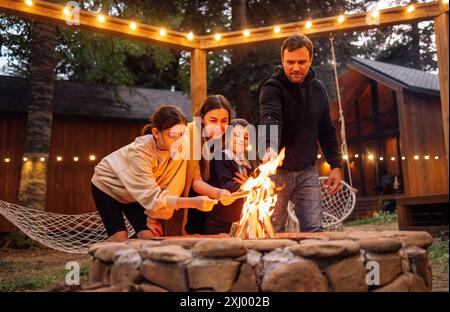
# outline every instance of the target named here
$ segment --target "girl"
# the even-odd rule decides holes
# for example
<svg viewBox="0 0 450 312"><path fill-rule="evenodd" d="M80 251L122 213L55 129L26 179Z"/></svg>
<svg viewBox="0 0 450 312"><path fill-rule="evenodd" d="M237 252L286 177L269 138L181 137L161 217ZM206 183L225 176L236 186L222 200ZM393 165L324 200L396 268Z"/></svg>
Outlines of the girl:
<svg viewBox="0 0 450 312"><path fill-rule="evenodd" d="M195 161L199 167L198 174L195 175L190 196L194 196L197 193L207 195L211 198L215 199L224 198L231 193L227 190L212 186L209 183L211 176L211 163L213 148L219 144L222 146L223 136L229 123L232 110L231 106L224 96L220 95L212 95L207 98L194 114L200 122L189 123L188 126L191 136L191 151L193 151L195 146L193 140L201 135L201 146L202 152L200 161ZM205 213L201 211L191 209L185 211L183 222L183 234L203 234L204 224L206 217ZM228 205L234 201L225 199L220 202L224 205Z"/></svg>
<svg viewBox="0 0 450 312"><path fill-rule="evenodd" d="M211 177L210 181L211 185L229 190L231 192L239 191L241 184L245 182L249 175L253 172L254 168L246 158L246 152L248 148L249 133L247 128L249 124L245 119L235 119L231 121L231 131L226 147L221 153L220 157L215 157L211 166ZM244 202L244 199L238 199L232 204L226 207L220 203L214 206L213 210L207 214L204 233L208 234L229 233L232 223L239 220L240 218Z"/></svg>
<svg viewBox="0 0 450 312"><path fill-rule="evenodd" d="M186 197L191 184L186 181L192 181L195 171L183 155L186 153L189 142L186 133L186 117L176 106L168 105L159 108L151 118L151 123L145 126L142 132L142 136L136 138L134 142L106 156L95 168L95 172L92 178L92 194L96 205L111 241L123 241L127 239L128 235L123 217L125 215L137 234L137 238L145 239L163 234L160 218L166 220L171 218L175 209L184 208L195 208L202 211L209 211L217 201L205 196L197 196L192 198L180 197L183 193ZM203 189L196 189L200 194Z"/></svg>

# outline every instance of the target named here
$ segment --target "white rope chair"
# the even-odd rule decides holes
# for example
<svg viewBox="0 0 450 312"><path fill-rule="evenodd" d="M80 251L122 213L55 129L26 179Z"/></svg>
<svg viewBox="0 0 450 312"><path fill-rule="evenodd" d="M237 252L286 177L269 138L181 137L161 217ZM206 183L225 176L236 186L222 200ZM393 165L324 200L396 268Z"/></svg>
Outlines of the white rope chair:
<svg viewBox="0 0 450 312"><path fill-rule="evenodd" d="M328 194L326 187L326 182L328 177L319 177L322 197L323 217L323 229L330 230L341 229L343 221L350 215L354 208L356 200L356 190L344 181L342 181L339 191L333 195ZM288 219L286 225L286 232L300 232L299 221L295 213L293 203L289 202L287 209L288 213Z"/></svg>
<svg viewBox="0 0 450 312"><path fill-rule="evenodd" d="M69 253L83 253L87 252L88 246L94 243L107 240L108 236L98 212L94 212L74 215L61 214L29 208L5 202L0 200L0 213L29 237L47 247ZM135 234L134 230L125 218L127 228L130 237Z"/></svg>

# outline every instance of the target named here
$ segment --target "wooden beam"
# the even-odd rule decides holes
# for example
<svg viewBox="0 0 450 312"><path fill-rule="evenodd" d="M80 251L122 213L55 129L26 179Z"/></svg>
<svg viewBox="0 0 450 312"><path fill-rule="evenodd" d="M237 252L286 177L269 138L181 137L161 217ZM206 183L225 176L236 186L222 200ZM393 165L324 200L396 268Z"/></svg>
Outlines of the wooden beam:
<svg viewBox="0 0 450 312"><path fill-rule="evenodd" d="M75 27L88 30L129 39L137 40L149 43L167 46L180 49L190 49L199 47L200 40L198 36L192 40L188 40L187 34L170 30L166 30L166 36L160 35L160 28L153 26L141 24L136 21L137 28L134 30L130 28L131 21L119 18L109 16L105 16L105 20L102 24L98 19L98 15L84 10L79 10L79 23L74 23L71 25L67 23L67 17L63 12L65 6L38 0L33 0L33 6L27 6L24 1L8 0L0 0L0 11L43 22L61 25L68 27Z"/></svg>
<svg viewBox="0 0 450 312"><path fill-rule="evenodd" d="M368 14L372 14L366 12L362 13L347 15L344 23L340 24L337 16L310 20L312 27L305 28L307 21L303 21L279 25L281 31L275 34L273 26L250 29L250 36L244 37L242 31L230 32L221 34L221 40L215 40L214 35L202 36L200 42L200 48L210 50L231 48L240 45L247 45L265 42L278 41L286 38L292 35L302 33L311 37L327 36L331 32L336 33L340 33L352 31L360 31L364 30L414 22L426 20L431 20L437 16L445 7L439 7L439 1L429 2L430 3L417 4L415 10L409 14L406 10L407 6L392 8L393 9L380 10L379 21L368 23Z"/></svg>
<svg viewBox="0 0 450 312"><path fill-rule="evenodd" d="M207 53L205 50L195 49L191 51L191 71L190 75L191 95L191 102L193 113L193 117L197 109L201 106L201 105L206 98L207 92L207 67L206 65Z"/></svg>
<svg viewBox="0 0 450 312"><path fill-rule="evenodd" d="M443 122L446 163L447 182L448 182L449 172L449 120L449 22L448 5L441 3L441 14L434 19L434 23L436 38L436 45L437 49L438 63L440 86L440 95L442 115Z"/></svg>

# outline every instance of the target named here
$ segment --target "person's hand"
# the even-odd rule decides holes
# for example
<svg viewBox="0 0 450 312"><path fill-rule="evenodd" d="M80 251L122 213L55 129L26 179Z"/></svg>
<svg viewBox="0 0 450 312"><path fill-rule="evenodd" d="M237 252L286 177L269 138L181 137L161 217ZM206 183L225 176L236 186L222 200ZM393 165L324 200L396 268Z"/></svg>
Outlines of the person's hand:
<svg viewBox="0 0 450 312"><path fill-rule="evenodd" d="M340 168L335 168L333 169L332 169L326 182L327 189L329 194L332 195L336 194L340 187L342 179L342 173Z"/></svg>
<svg viewBox="0 0 450 312"><path fill-rule="evenodd" d="M159 237L163 235L163 230L161 221L157 219L155 219L148 217L147 220L147 227L152 234L156 237Z"/></svg>
<svg viewBox="0 0 450 312"><path fill-rule="evenodd" d="M236 200L229 196L232 194L227 190L225 189L221 189L219 192L218 199L222 205L227 206L232 204L232 203Z"/></svg>
<svg viewBox="0 0 450 312"><path fill-rule="evenodd" d="M272 147L270 147L266 149L266 152L263 158L262 162L265 163L269 161L271 161L275 160L278 155Z"/></svg>
<svg viewBox="0 0 450 312"><path fill-rule="evenodd" d="M245 172L242 174L238 172L235 173L236 177L233 178L234 181L241 185L243 185L249 178Z"/></svg>
<svg viewBox="0 0 450 312"><path fill-rule="evenodd" d="M208 212L212 210L214 205L218 204L218 200L212 199L207 196L197 196L193 198L194 208L195 206L195 208L204 212Z"/></svg>

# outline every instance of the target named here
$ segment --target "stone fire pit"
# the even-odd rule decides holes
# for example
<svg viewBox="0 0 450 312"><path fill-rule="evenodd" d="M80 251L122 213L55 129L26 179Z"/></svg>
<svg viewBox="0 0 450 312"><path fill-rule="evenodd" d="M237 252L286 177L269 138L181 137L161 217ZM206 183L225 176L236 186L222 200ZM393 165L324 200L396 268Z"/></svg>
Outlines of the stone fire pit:
<svg viewBox="0 0 450 312"><path fill-rule="evenodd" d="M243 240L219 235L204 237L168 237L152 241L132 240L122 243L97 243L88 250L91 256L89 272L90 290L107 291L240 291L361 291L430 291L432 283L426 248L432 244L432 238L427 232L409 232L388 231L384 232L340 232L309 234L278 234L277 239ZM379 285L373 285L374 264L379 266Z"/></svg>

